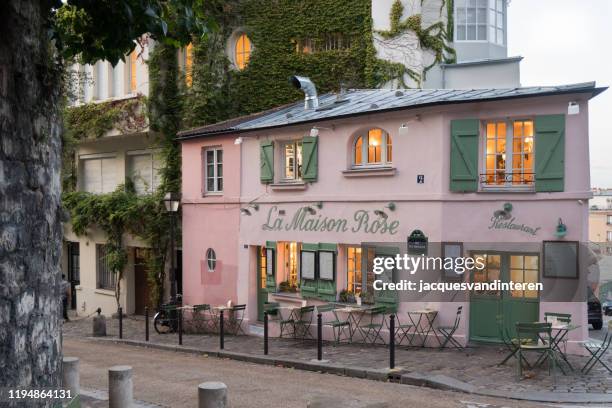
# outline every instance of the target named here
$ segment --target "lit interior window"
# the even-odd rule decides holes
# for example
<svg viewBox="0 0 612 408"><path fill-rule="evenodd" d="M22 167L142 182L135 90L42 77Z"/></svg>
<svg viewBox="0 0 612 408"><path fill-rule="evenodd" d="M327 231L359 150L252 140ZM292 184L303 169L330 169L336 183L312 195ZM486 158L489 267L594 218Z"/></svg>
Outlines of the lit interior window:
<svg viewBox="0 0 612 408"><path fill-rule="evenodd" d="M238 69L243 70L248 64L250 58L251 50L251 42L246 34L241 34L238 38L235 45L235 64Z"/></svg>
<svg viewBox="0 0 612 408"><path fill-rule="evenodd" d="M361 165L378 164L391 163L392 159L392 141L391 136L381 129L379 127L368 130L367 135L360 135L355 139L354 152L354 165Z"/></svg>
<svg viewBox="0 0 612 408"><path fill-rule="evenodd" d="M190 87L192 86L193 78L192 72L193 68L193 44L189 43L185 49L185 81L187 86Z"/></svg>

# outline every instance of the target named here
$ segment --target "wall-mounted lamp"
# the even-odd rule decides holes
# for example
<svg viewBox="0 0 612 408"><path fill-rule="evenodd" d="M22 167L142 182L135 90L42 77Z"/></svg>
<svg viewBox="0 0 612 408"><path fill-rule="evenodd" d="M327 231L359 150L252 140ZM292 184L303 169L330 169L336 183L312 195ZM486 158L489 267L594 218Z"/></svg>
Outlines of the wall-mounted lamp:
<svg viewBox="0 0 612 408"><path fill-rule="evenodd" d="M580 110L580 108L578 102L572 101L571 100L568 104L568 115L574 115L579 114Z"/></svg>
<svg viewBox="0 0 612 408"><path fill-rule="evenodd" d="M556 228L556 233L555 233L558 238L563 238L567 233L567 227L563 222L561 218L558 219L558 224Z"/></svg>
<svg viewBox="0 0 612 408"><path fill-rule="evenodd" d="M239 137L235 139L234 142L235 145L239 145L242 144L243 140L243 138L241 137Z"/></svg>
<svg viewBox="0 0 612 408"><path fill-rule="evenodd" d="M310 206L306 206L302 208L309 213L311 215L312 215L316 214L316 210L312 207Z"/></svg>
<svg viewBox="0 0 612 408"><path fill-rule="evenodd" d="M314 128L311 128L310 132L310 136L313 137L317 137L319 133L319 129L316 127L312 127Z"/></svg>
<svg viewBox="0 0 612 408"><path fill-rule="evenodd" d="M394 202L390 202L383 208L387 208L391 211L395 211L396 207L396 204Z"/></svg>
<svg viewBox="0 0 612 408"><path fill-rule="evenodd" d="M316 208L321 209L323 208L323 203L324 202L321 201L317 202L314 204Z"/></svg>
<svg viewBox="0 0 612 408"><path fill-rule="evenodd" d="M251 204L250 204L245 208L241 208L240 211L241 214L244 215L250 216L252 214L250 210L251 209L258 211L259 209L259 205L255 203Z"/></svg>
<svg viewBox="0 0 612 408"><path fill-rule="evenodd" d="M388 216L384 211L380 210L374 210L374 214L384 219L387 219L388 217Z"/></svg>

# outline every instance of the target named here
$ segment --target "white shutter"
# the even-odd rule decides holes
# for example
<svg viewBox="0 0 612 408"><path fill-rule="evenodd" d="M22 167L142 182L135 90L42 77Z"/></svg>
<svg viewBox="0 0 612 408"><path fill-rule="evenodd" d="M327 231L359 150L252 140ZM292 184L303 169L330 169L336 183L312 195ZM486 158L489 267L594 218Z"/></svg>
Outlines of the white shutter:
<svg viewBox="0 0 612 408"><path fill-rule="evenodd" d="M102 188L101 171L101 159L88 159L83 161L83 179L82 186L83 190L88 192L95 193L100 193Z"/></svg>
<svg viewBox="0 0 612 408"><path fill-rule="evenodd" d="M116 158L105 158L101 160L101 172L102 176L101 193L107 193L112 192L116 189L117 185L116 168Z"/></svg>
<svg viewBox="0 0 612 408"><path fill-rule="evenodd" d="M140 195L151 192L152 186L152 163L150 154L141 154L137 155L129 155L130 169L131 180L133 181L136 193Z"/></svg>

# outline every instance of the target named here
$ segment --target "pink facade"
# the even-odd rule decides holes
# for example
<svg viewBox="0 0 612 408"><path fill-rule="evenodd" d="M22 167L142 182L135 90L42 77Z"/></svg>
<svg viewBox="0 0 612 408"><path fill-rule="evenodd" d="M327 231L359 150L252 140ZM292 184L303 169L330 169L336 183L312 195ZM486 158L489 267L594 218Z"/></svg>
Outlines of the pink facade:
<svg viewBox="0 0 612 408"><path fill-rule="evenodd" d="M336 245L335 272L336 295L348 287L348 250L366 243L404 243L413 230L422 230L431 242L461 242L465 252L491 250L495 243L511 244L513 253L533 253L541 259L542 241L558 239L555 233L559 218L568 227L564 241L588 241L588 209L586 203L590 194L588 136L588 94L568 94L489 102L464 103L365 115L273 129L200 137L183 141L183 241L185 302L219 304L228 302L246 303L248 322L256 323L262 285L260 251L270 242L308 244L327 243ZM565 160L564 188L562 192L506 191L450 192L451 120L473 118L483 121L520 118L526 119L553 114L565 114ZM285 162L279 147L282 142L299 139L308 134L315 124L318 128L318 175L315 182L287 183L277 179ZM369 173L351 171L356 136L372 128L382 128L392 139L393 159L389 166ZM463 314L457 336L465 342L470 338L470 297L464 296L459 300L399 299L398 314L426 306L440 311L435 324L448 325L453 323L458 305L463 305ZM541 320L546 311L571 313L573 322L583 327L570 333L570 350L578 350L575 342L588 337L585 302L578 298L573 302L541 297L537 310ZM224 189L221 195L203 195L203 149L213 146L223 147ZM537 229L535 235L518 230L490 228L493 213L506 203L513 203L512 215L521 223ZM331 222L327 231L291 228L292 216L306 206L313 208L316 214L305 217ZM260 179L261 141L274 141L274 182L266 185ZM303 299L300 293L278 293L268 290L267 300L285 304L322 303L321 300ZM279 246L275 284L290 279L285 263L293 262ZM206 248L215 248L218 266L213 273L206 270ZM580 114L566 115L569 100L579 102ZM375 210L386 212L386 227L395 221L395 228L384 228ZM480 138L479 171L484 168L484 141ZM338 228L340 219L347 220L347 229ZM424 183L417 183L417 175L424 175ZM540 265L539 280L546 284ZM240 208L249 208L248 214L240 214ZM233 143L238 136L242 138L242 144Z"/></svg>

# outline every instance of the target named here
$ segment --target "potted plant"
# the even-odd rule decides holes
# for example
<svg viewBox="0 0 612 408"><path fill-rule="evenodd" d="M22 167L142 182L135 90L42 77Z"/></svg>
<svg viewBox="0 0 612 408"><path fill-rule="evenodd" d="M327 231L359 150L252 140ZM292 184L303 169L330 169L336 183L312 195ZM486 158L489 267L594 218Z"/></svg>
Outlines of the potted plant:
<svg viewBox="0 0 612 408"><path fill-rule="evenodd" d="M353 292L349 290L345 289L340 292L339 297L340 302L347 303L355 303L355 296Z"/></svg>
<svg viewBox="0 0 612 408"><path fill-rule="evenodd" d="M371 291L369 291L364 294L362 294L362 303L365 304L370 304L370 305L375 303L374 298L373 292Z"/></svg>
<svg viewBox="0 0 612 408"><path fill-rule="evenodd" d="M284 281L279 284L279 291L282 292L296 293L297 291L297 287L296 285L292 285L289 281Z"/></svg>

